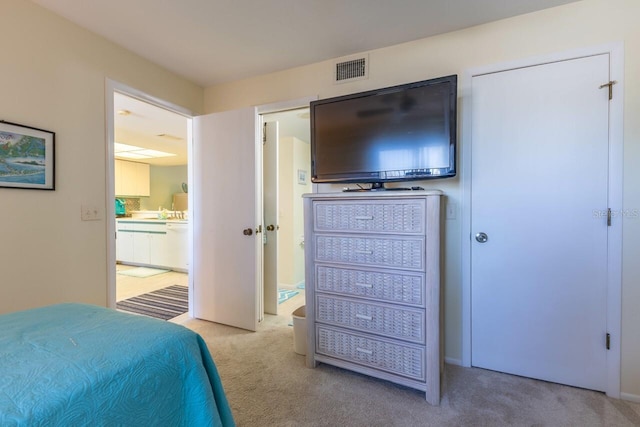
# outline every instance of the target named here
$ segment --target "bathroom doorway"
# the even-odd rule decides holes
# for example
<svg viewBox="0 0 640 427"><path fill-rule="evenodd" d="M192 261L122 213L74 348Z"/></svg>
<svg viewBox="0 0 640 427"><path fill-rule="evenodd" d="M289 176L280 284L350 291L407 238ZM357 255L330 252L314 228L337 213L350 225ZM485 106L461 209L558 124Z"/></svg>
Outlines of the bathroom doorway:
<svg viewBox="0 0 640 427"><path fill-rule="evenodd" d="M264 303L265 313L286 315L304 303L304 226L302 194L312 192L310 177L310 128L309 107L301 108L265 114L261 115L265 130L271 127L271 131L266 131L263 149L264 175L263 184L265 237L264 242ZM275 134L277 141L269 141ZM272 132L275 126L278 132Z"/></svg>

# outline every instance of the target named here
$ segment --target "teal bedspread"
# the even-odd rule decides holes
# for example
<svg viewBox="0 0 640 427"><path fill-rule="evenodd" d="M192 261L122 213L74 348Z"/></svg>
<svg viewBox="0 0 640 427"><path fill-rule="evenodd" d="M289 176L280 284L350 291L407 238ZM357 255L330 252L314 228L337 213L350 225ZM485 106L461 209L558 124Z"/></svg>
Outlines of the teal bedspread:
<svg viewBox="0 0 640 427"><path fill-rule="evenodd" d="M160 320L127 314L100 307L81 304L61 304L0 316L0 426L235 426L216 367L202 338L187 328Z"/></svg>

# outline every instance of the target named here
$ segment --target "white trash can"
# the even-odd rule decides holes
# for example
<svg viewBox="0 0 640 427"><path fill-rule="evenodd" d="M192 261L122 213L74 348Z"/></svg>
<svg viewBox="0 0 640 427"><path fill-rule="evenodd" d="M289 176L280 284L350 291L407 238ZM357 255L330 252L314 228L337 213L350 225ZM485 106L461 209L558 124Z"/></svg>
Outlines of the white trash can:
<svg viewBox="0 0 640 427"><path fill-rule="evenodd" d="M306 306L303 305L295 310L292 314L293 320L293 327L294 343L293 347L295 353L302 355L306 355L307 345L306 338L307 340L306 313Z"/></svg>

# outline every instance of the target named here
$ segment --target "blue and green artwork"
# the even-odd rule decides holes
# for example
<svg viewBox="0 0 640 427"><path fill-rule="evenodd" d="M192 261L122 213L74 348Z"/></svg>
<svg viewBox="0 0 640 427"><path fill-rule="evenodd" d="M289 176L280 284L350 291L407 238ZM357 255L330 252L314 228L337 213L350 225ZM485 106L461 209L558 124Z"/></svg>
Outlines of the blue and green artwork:
<svg viewBox="0 0 640 427"><path fill-rule="evenodd" d="M15 133L0 131L0 182L11 183L34 184L45 184L46 158L46 139L33 136Z"/></svg>

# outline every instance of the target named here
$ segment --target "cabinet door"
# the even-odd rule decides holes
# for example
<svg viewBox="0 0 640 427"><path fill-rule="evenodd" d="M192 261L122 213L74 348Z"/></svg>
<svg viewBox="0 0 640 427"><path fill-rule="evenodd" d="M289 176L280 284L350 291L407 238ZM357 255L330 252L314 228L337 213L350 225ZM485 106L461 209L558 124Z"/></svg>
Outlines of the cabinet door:
<svg viewBox="0 0 640 427"><path fill-rule="evenodd" d="M189 227L185 224L167 224L166 245L166 252L169 264L167 264L173 268L188 270L188 236L187 231Z"/></svg>
<svg viewBox="0 0 640 427"><path fill-rule="evenodd" d="M127 263L134 262L134 255L133 257L134 249L134 233L129 230L118 229L117 233L116 244L116 260L120 262Z"/></svg>
<svg viewBox="0 0 640 427"><path fill-rule="evenodd" d="M126 161L116 160L114 164L115 184L115 194L125 196L150 196L150 166L147 164Z"/></svg>
<svg viewBox="0 0 640 427"><path fill-rule="evenodd" d="M122 165L123 161L119 160L115 160L114 163L114 184L115 194L116 196L123 195L122 180Z"/></svg>
<svg viewBox="0 0 640 427"><path fill-rule="evenodd" d="M134 162L122 161L120 167L121 191L122 195L132 196L135 195L135 178L136 180Z"/></svg>
<svg viewBox="0 0 640 427"><path fill-rule="evenodd" d="M140 232L134 232L133 235L133 259L135 263L148 264L150 263L150 241L148 233Z"/></svg>
<svg viewBox="0 0 640 427"><path fill-rule="evenodd" d="M170 267L172 266L169 254L169 244L167 236L164 232L155 232L147 234L148 238L149 252L149 264L160 267Z"/></svg>
<svg viewBox="0 0 640 427"><path fill-rule="evenodd" d="M134 186L135 195L140 196L150 196L150 168L149 164L137 163L132 163L134 170Z"/></svg>

